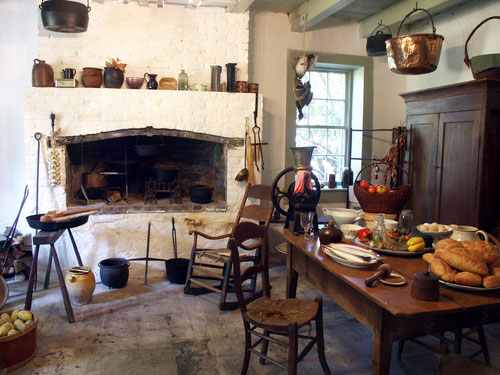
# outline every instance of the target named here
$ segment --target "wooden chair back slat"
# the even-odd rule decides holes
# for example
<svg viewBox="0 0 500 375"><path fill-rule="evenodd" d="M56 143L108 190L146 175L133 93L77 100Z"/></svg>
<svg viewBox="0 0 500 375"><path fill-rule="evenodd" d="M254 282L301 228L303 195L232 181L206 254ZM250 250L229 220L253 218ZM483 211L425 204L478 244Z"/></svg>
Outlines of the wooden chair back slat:
<svg viewBox="0 0 500 375"><path fill-rule="evenodd" d="M251 220L255 220L262 223L268 228L274 208L271 199L272 186L266 185L261 185L263 184L253 185L248 183L245 190L241 205L238 212L235 222L235 225L239 223L242 218ZM267 207L261 206L248 201L248 198L261 200L267 202Z"/></svg>
<svg viewBox="0 0 500 375"><path fill-rule="evenodd" d="M240 308L242 312L246 312L246 304L242 289L242 283L258 273L261 273L262 279L262 288L264 296L270 297L269 266L269 258L268 233L267 229L264 225L260 225L250 222L240 222L235 227L231 238L228 243L228 247L231 251L231 256L233 260L234 272L234 285ZM241 244L251 239L258 240L261 244L261 255L258 263L246 269L242 275L241 271L239 250L244 249Z"/></svg>

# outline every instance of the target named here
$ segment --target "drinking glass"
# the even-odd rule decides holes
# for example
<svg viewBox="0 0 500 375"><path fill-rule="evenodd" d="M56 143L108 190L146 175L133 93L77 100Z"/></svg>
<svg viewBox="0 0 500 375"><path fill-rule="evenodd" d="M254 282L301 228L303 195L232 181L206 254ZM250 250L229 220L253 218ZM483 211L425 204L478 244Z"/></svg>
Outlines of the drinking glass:
<svg viewBox="0 0 500 375"><path fill-rule="evenodd" d="M314 212L301 212L300 215L300 224L303 229L304 227L304 239L308 239L310 238L309 234L313 223Z"/></svg>

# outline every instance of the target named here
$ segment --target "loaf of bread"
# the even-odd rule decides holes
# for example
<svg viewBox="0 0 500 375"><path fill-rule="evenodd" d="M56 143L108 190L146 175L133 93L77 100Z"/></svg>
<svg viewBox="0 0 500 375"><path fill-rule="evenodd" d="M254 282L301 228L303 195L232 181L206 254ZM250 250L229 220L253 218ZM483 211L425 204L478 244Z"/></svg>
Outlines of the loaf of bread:
<svg viewBox="0 0 500 375"><path fill-rule="evenodd" d="M485 261L482 257L472 253L464 248L451 248L440 251L440 258L445 261L448 265L461 271L466 271L470 272L475 273L481 276L487 276L489 273L489 271Z"/></svg>
<svg viewBox="0 0 500 375"><path fill-rule="evenodd" d="M430 265L430 269L432 273L439 277L443 280L449 282L453 282L457 273L458 272L451 267L446 263L446 262L439 258L435 258Z"/></svg>
<svg viewBox="0 0 500 375"><path fill-rule="evenodd" d="M500 277L500 267L493 267L492 269L491 267L490 274L493 275Z"/></svg>
<svg viewBox="0 0 500 375"><path fill-rule="evenodd" d="M424 255L423 253L422 259L428 263L431 264L435 258L434 254L432 253L425 253Z"/></svg>
<svg viewBox="0 0 500 375"><path fill-rule="evenodd" d="M452 248L461 248L463 247L462 242L451 239L447 238L449 239L444 239L437 242L435 246L435 251L434 256L439 258L440 256L441 251Z"/></svg>
<svg viewBox="0 0 500 375"><path fill-rule="evenodd" d="M487 264L491 264L495 262L498 258L498 251L496 247L492 243L485 241L463 241L462 243L465 248L478 255L483 257Z"/></svg>
<svg viewBox="0 0 500 375"><path fill-rule="evenodd" d="M500 276L490 275L483 278L482 283L483 287L487 288L491 288L500 287Z"/></svg>
<svg viewBox="0 0 500 375"><path fill-rule="evenodd" d="M475 273L469 272L457 272L454 278L454 282L462 285L473 286L481 286L483 282L483 278L479 275Z"/></svg>
<svg viewBox="0 0 500 375"><path fill-rule="evenodd" d="M436 251L437 250L442 249L456 248L463 247L463 246L462 242L449 238L438 241L435 246Z"/></svg>

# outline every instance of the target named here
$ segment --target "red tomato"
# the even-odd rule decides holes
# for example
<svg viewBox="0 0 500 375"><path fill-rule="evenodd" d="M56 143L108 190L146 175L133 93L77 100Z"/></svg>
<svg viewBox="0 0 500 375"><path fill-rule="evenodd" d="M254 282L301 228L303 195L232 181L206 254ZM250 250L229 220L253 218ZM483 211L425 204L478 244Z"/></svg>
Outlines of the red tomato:
<svg viewBox="0 0 500 375"><path fill-rule="evenodd" d="M367 242L371 240L372 238L372 232L371 230L367 228L363 228L358 231L358 238L363 242Z"/></svg>
<svg viewBox="0 0 500 375"><path fill-rule="evenodd" d="M366 190L369 188L369 184L366 180L362 180L360 183L360 187Z"/></svg>
<svg viewBox="0 0 500 375"><path fill-rule="evenodd" d="M388 190L387 186L383 185L379 185L376 189L376 192L380 194L386 193Z"/></svg>
<svg viewBox="0 0 500 375"><path fill-rule="evenodd" d="M375 186L371 186L368 188L368 192L371 193L376 193L377 189Z"/></svg>

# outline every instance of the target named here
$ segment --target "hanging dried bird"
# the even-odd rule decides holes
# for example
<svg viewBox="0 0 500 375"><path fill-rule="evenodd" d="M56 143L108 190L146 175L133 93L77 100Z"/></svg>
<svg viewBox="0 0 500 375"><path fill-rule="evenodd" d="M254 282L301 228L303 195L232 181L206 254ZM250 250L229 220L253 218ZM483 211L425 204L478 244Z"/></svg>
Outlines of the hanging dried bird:
<svg viewBox="0 0 500 375"><path fill-rule="evenodd" d="M293 62L293 67L295 72L294 87L294 92L296 99L296 104L299 114L299 121L303 118L302 108L310 104L313 94L311 91L311 86L309 81L303 84L301 80L308 71L312 70L317 60L318 56L313 54L303 54L295 58Z"/></svg>

